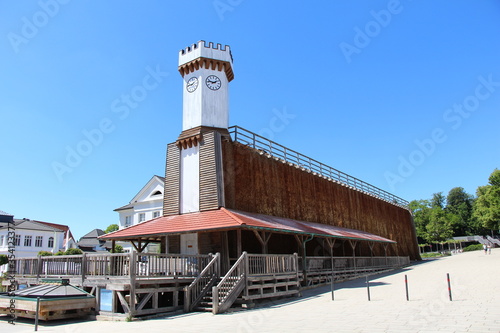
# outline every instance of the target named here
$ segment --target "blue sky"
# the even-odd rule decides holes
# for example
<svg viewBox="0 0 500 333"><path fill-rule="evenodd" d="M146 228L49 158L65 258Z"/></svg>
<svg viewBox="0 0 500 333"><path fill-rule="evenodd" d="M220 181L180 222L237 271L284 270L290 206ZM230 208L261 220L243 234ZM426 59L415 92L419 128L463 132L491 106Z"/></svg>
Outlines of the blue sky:
<svg viewBox="0 0 500 333"><path fill-rule="evenodd" d="M70 1L66 0L12 1L1 0L0 5L0 160L0 209L21 217L69 225L77 238L94 228L105 228L119 219L114 209L126 204L154 174L164 175L166 145L176 139L181 130L182 102L182 80L177 70L178 51L200 40L231 45L234 60L235 78L230 87L230 123L270 136L277 142L409 200L428 198L434 193L461 186L472 194L499 165L500 81L500 2L492 0L476 1L265 1L261 0L153 1ZM114 113L112 109L154 72L156 84L124 113ZM280 114L281 126L273 126ZM71 151L84 152L76 158Z"/></svg>

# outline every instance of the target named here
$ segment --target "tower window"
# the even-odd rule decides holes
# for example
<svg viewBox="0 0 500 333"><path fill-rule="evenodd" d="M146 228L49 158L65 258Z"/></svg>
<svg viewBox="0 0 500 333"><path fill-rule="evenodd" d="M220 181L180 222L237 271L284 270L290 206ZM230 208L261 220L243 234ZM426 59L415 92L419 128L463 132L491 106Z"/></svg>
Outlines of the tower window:
<svg viewBox="0 0 500 333"><path fill-rule="evenodd" d="M152 195L152 196L161 195L162 193L162 192L158 190L159 191L154 192Z"/></svg>

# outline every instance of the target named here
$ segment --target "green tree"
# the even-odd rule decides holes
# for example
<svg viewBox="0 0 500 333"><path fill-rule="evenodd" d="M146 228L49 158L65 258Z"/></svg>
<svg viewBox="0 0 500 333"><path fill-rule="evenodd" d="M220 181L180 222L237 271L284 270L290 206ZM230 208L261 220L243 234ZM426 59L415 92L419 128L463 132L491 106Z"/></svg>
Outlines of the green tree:
<svg viewBox="0 0 500 333"><path fill-rule="evenodd" d="M474 206L474 215L482 225L485 228L498 231L500 227L500 170L495 169L489 178L489 185L477 187L477 199Z"/></svg>
<svg viewBox="0 0 500 333"><path fill-rule="evenodd" d="M119 230L119 226L116 224L112 224L108 226L104 231L106 234L112 232Z"/></svg>
<svg viewBox="0 0 500 333"><path fill-rule="evenodd" d="M430 200L414 200L408 203L414 217L414 221L417 235L421 240L427 240L427 230L426 228L430 221L431 208L430 207Z"/></svg>
<svg viewBox="0 0 500 333"><path fill-rule="evenodd" d="M443 209L444 207L445 209L445 198L442 192L437 192L439 193L434 193L430 202L430 206L433 208L438 207Z"/></svg>
<svg viewBox="0 0 500 333"><path fill-rule="evenodd" d="M0 255L0 266L8 263L8 259L7 255L1 254Z"/></svg>
<svg viewBox="0 0 500 333"><path fill-rule="evenodd" d="M446 211L452 214L451 226L453 227L454 236L460 236L477 234L476 233L475 227L472 215L473 209L474 197L466 192L462 187L455 187L450 190L446 198Z"/></svg>
<svg viewBox="0 0 500 333"><path fill-rule="evenodd" d="M450 221L452 218L451 214L439 207L433 207L430 214L430 218L429 222L426 227L426 240L433 243L442 242L452 237L453 233Z"/></svg>
<svg viewBox="0 0 500 333"><path fill-rule="evenodd" d="M114 253L124 253L123 247L121 245L117 244L116 244L114 248Z"/></svg>

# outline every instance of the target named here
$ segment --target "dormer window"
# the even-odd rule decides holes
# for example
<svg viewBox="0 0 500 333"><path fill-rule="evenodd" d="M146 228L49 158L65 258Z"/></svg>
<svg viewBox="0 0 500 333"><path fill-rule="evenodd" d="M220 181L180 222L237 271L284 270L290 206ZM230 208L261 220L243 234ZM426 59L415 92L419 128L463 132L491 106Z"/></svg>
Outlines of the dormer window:
<svg viewBox="0 0 500 333"><path fill-rule="evenodd" d="M162 192L158 190L159 191L154 192L152 195L152 196L161 195L162 193Z"/></svg>

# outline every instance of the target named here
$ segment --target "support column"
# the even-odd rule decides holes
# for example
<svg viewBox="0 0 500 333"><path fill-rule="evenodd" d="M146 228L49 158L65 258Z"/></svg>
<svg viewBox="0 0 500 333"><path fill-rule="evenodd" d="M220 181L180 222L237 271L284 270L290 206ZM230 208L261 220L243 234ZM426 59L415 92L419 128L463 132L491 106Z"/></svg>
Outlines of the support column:
<svg viewBox="0 0 500 333"><path fill-rule="evenodd" d="M254 233L256 237L261 244L262 248L262 254L267 254L268 252L268 242L270 238L272 235L273 234L269 232L261 231L260 234L257 230L253 230Z"/></svg>
<svg viewBox="0 0 500 333"><path fill-rule="evenodd" d="M242 252L242 244L241 229L237 229L236 232L236 240L237 254L236 258L237 257L241 256Z"/></svg>

